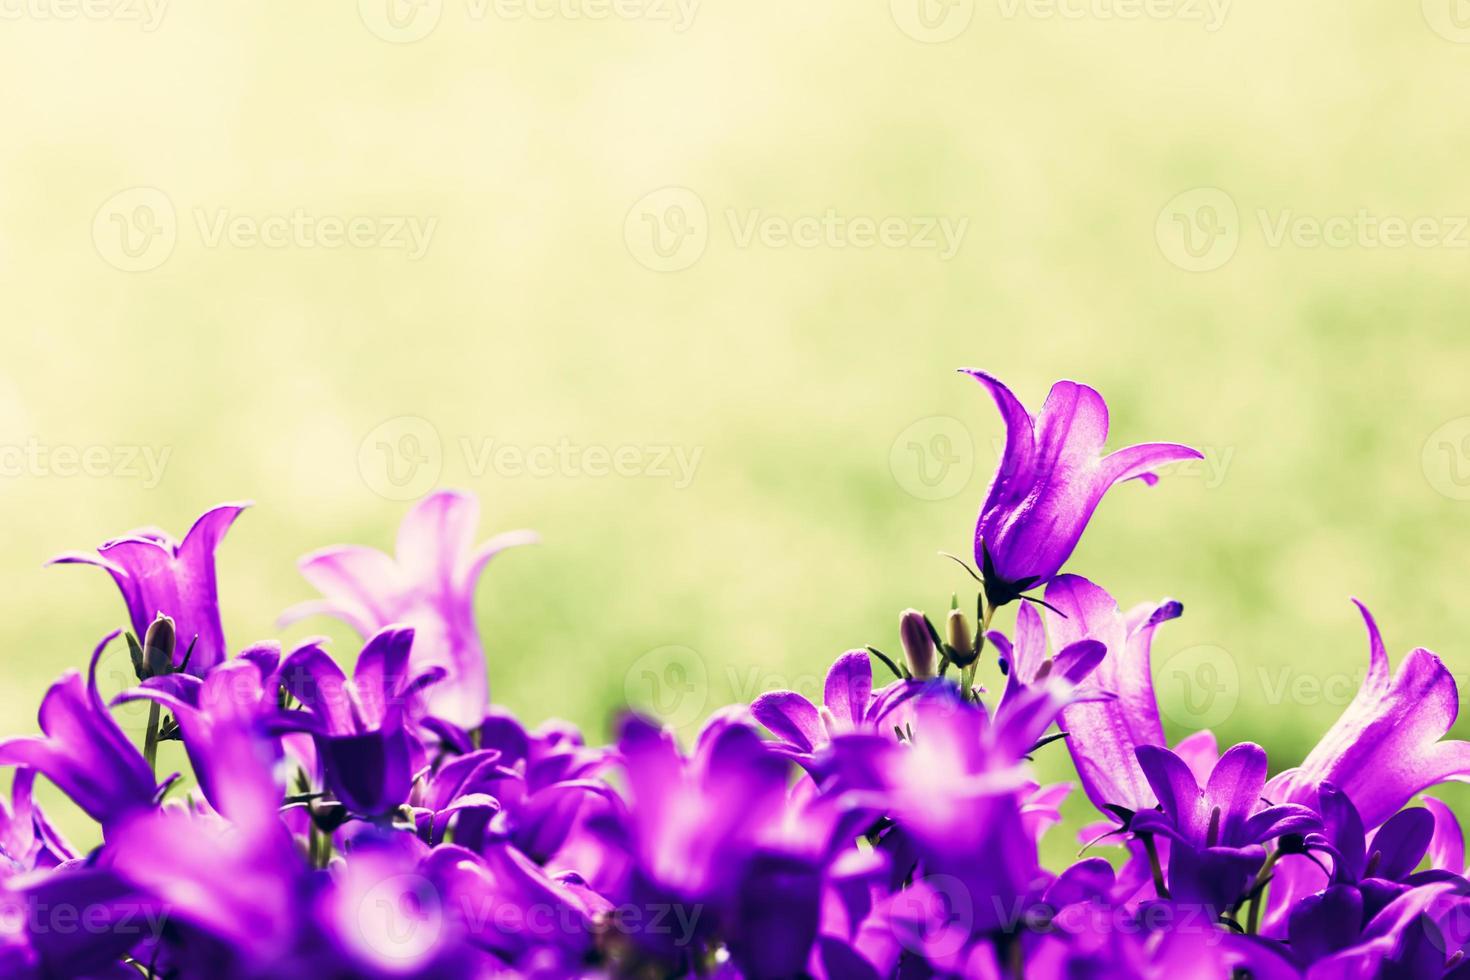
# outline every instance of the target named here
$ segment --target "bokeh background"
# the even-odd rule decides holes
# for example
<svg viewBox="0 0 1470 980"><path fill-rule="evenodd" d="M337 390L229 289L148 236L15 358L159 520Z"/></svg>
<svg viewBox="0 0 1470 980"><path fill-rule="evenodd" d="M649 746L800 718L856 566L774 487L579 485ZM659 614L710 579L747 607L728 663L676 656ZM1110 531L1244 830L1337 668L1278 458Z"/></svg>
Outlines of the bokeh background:
<svg viewBox="0 0 1470 980"><path fill-rule="evenodd" d="M254 499L219 553L221 590L231 644L328 632L350 658L352 637L324 619L277 631L278 611L313 594L293 566L305 551L341 541L389 546L400 515L432 486L467 487L484 500L484 531L536 527L545 543L497 559L478 593L495 697L533 721L562 715L602 738L617 706L631 698L687 731L716 706L786 686L813 693L833 656L865 642L896 649L896 615L911 604L940 613L969 580L938 551L965 552L1002 430L989 400L953 368L978 365L1003 376L1033 408L1056 377L1088 380L1110 399L1116 444L1170 438L1203 448L1206 465L1110 495L1071 564L1127 604L1174 595L1188 612L1159 632L1154 669L1172 736L1209 724L1226 740L1262 741L1278 768L1297 762L1356 690L1367 648L1350 594L1372 605L1396 658L1414 644L1437 650L1458 674L1470 666L1463 573L1470 512L1470 239L1462 97L1470 60L1470 12L1455 0L1357 6L1138 0L379 0L245 4L15 0L0 20L0 282L6 315L0 373L0 617L6 649L0 730L29 733L44 688L124 619L121 600L99 570L41 567L48 557L150 523L180 534L209 504ZM120 687L128 669L121 645L104 665L104 687Z"/></svg>

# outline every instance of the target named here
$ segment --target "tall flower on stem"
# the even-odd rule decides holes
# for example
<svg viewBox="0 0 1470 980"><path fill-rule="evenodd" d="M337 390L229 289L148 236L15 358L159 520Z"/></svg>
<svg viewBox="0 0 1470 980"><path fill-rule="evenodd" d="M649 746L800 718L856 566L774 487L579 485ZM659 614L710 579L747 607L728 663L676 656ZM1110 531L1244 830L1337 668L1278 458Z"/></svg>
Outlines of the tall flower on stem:
<svg viewBox="0 0 1470 980"><path fill-rule="evenodd" d="M100 545L95 555L72 551L53 558L50 564L87 564L102 568L112 576L125 600L134 636L141 640L160 614L172 619L179 639L175 656L176 668L188 653L188 672L201 677L228 656L217 599L215 550L237 517L249 503L220 504L199 517L180 543L156 528L139 529Z"/></svg>
<svg viewBox="0 0 1470 980"><path fill-rule="evenodd" d="M1150 443L1131 446L1102 456L1109 426L1108 407L1099 393L1089 386L1066 380L1055 382L1039 414L1034 419L1005 384L983 371L964 369L991 392L1006 426L1005 446L1000 466L984 501L975 530L974 555L984 575L987 598L993 607L1003 605L1050 581L1069 558L1102 497L1116 483L1137 478L1151 484L1157 480L1154 471L1178 460L1202 458L1197 450L1173 443Z"/></svg>
<svg viewBox="0 0 1470 980"><path fill-rule="evenodd" d="M404 624L415 628L414 658L417 669L443 668L446 678L427 695L428 714L467 730L479 726L489 705L488 674L474 614L474 588L487 563L504 549L537 541L535 533L525 530L502 533L476 546L473 542L479 519L479 502L472 494L442 490L425 498L406 515L398 531L395 558L367 546L337 545L308 554L299 561L302 574L325 598L300 604L282 614L282 626L316 613L340 618L365 638L389 624Z"/></svg>

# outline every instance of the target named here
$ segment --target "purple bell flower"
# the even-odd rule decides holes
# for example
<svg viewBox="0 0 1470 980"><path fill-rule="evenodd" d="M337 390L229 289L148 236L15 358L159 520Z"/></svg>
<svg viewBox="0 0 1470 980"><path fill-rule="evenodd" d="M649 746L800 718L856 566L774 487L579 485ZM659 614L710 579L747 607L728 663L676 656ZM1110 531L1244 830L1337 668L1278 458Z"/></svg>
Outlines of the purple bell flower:
<svg viewBox="0 0 1470 980"><path fill-rule="evenodd" d="M1154 805L1154 795L1137 763L1136 750L1145 745L1164 746L1165 740L1151 675L1151 643L1156 626L1182 615L1182 605L1172 600L1142 604L1124 614L1106 591L1078 575L1059 575L1044 593L1048 604L1047 622L1054 644L1065 645L1086 638L1102 642L1108 653L1091 678L1091 683L1116 695L1113 700L1081 703L1065 708L1060 723L1070 733L1067 743L1086 794L1098 808L1112 813L1111 807L1139 810ZM1018 611L1018 641L1022 637L1023 625L1028 623L1033 646L1041 642L1038 616L1026 606Z"/></svg>
<svg viewBox="0 0 1470 980"><path fill-rule="evenodd" d="M853 650L838 656L826 674L822 707L815 706L802 694L792 691L774 691L760 695L750 706L750 713L775 736L774 748L809 770L817 769L817 756L836 736L854 732L883 732L896 709L926 689L922 682L897 680L874 693L871 660L867 651Z"/></svg>
<svg viewBox="0 0 1470 980"><path fill-rule="evenodd" d="M1422 648L1412 650L1392 675L1384 643L1374 618L1363 604L1354 599L1367 627L1370 644L1369 671L1357 695L1299 767L1280 773L1266 788L1271 799L1311 804L1321 783L1332 783L1348 796L1367 826L1376 826L1398 811L1417 793L1442 781L1470 781L1470 741L1441 740L1456 720L1459 704L1456 680L1439 657Z"/></svg>
<svg viewBox="0 0 1470 980"><path fill-rule="evenodd" d="M426 673L411 673L411 650L416 632L410 627L387 626L371 637L359 655L351 681L316 642L309 642L292 652L280 666L280 682L302 704L302 710L280 713L275 722L276 731L304 731L311 735L324 770L326 782L338 800L354 813L370 816L384 815L408 800L413 774L414 737L409 730L408 706L419 691L442 676L442 668L432 668Z"/></svg>
<svg viewBox="0 0 1470 980"><path fill-rule="evenodd" d="M1154 471L1179 460L1202 458L1198 450L1166 442L1136 445L1102 456L1109 425L1108 409L1100 394L1089 386L1070 381L1057 381L1034 420L1004 383L981 371L964 369L991 392L1006 426L1005 451L980 512L974 539L975 560L983 572L990 604L1000 606L1051 580L1068 560L1102 497L1116 483L1135 478L1155 483Z"/></svg>
<svg viewBox="0 0 1470 980"><path fill-rule="evenodd" d="M236 503L217 506L197 519L180 543L156 528L141 529L102 544L95 555L72 552L55 557L50 564L90 564L104 569L112 576L126 603L134 635L141 641L159 614L172 618L178 638L174 655L176 667L188 653L188 672L201 677L228 656L220 618L214 552L230 527L248 503Z"/></svg>
<svg viewBox="0 0 1470 980"><path fill-rule="evenodd" d="M428 714L466 730L477 727L489 706L487 668L474 613L474 594L478 579L489 561L506 548L537 542L537 535L526 530L502 533L476 546L474 542L480 507L473 494L440 490L421 501L404 517L398 532L395 558L369 547L344 545L326 548L303 557L299 564L302 574L325 598L296 605L281 616L281 626L311 615L324 614L343 620L365 639L387 625L402 624L415 628L414 667L421 672L441 667L446 677L427 694Z"/></svg>
<svg viewBox="0 0 1470 980"><path fill-rule="evenodd" d="M1159 809L1142 810L1134 815L1129 828L1136 834L1162 834L1171 839L1168 879L1170 897L1175 901L1198 904L1221 913L1245 897L1249 876L1261 867L1266 855L1262 844L1287 834L1304 834L1320 829L1320 820L1310 809L1293 803L1262 807L1261 795L1266 781L1267 759L1261 746L1243 742L1224 752L1202 789L1187 764L1172 751L1148 744L1137 749L1138 761L1159 802Z"/></svg>

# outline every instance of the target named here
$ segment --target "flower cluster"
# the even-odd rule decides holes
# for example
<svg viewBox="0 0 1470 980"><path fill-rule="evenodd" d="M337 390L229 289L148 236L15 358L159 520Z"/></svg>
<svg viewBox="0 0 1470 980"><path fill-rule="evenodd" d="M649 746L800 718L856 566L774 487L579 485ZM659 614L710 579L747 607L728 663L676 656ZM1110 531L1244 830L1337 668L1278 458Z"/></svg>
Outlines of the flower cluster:
<svg viewBox="0 0 1470 980"><path fill-rule="evenodd" d="M394 555L343 545L306 556L300 570L323 597L289 610L282 622L325 614L344 621L364 640L349 672L315 639L286 652L274 641L232 649L221 625L213 556L243 506L213 508L180 541L148 529L57 560L102 567L121 590L130 624L125 637L137 683L107 702L95 682L99 663L123 629L96 645L86 675L70 670L43 697L37 735L0 741L0 764L14 769L10 805L0 804L0 974L13 977L820 977L1469 977L1470 901L1462 833L1450 809L1420 792L1470 775L1470 743L1444 739L1459 706L1455 681L1435 654L1414 649L1394 671L1368 609L1369 669L1359 694L1300 765L1271 777L1264 749L1248 742L1220 750L1207 730L1168 746L1149 672L1153 633L1184 610L1171 599L1122 609L1105 589L1063 569L1105 492L1197 453L1179 444L1141 444L1103 455L1109 420L1104 400L1089 386L1059 381L1035 416L995 377L970 371L998 405L1008 436L974 533L975 612L953 605L939 625L917 609L901 614L894 657L872 647L843 653L830 665L820 705L789 691L716 712L687 747L646 717L624 715L611 745L593 748L565 722L530 728L492 703L472 599L488 560L535 537L518 531L475 545L479 505L465 493L435 492L403 520ZM1081 792L1099 812L1071 866L1049 870L1038 855L1071 784L1037 785L1028 764L1041 752L1071 754ZM84 854L68 844L32 798L39 774L99 824L102 843ZM179 741L193 780L158 771L159 745ZM141 739L126 735L111 711L125 701L148 713Z"/></svg>

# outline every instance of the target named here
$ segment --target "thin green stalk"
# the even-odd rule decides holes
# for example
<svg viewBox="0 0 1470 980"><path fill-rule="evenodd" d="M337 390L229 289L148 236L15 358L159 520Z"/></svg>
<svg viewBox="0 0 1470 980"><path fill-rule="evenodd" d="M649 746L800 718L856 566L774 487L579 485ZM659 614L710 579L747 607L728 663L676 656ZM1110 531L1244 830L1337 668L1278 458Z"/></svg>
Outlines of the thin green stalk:
<svg viewBox="0 0 1470 980"><path fill-rule="evenodd" d="M156 777L156 761L160 723L160 704L155 701L150 701L149 713L144 745L144 755L152 774Z"/></svg>
<svg viewBox="0 0 1470 980"><path fill-rule="evenodd" d="M1251 897L1246 930L1248 934L1256 934L1258 931L1265 890L1271 872L1282 853L1279 848L1270 853L1252 885L1250 892Z"/></svg>

